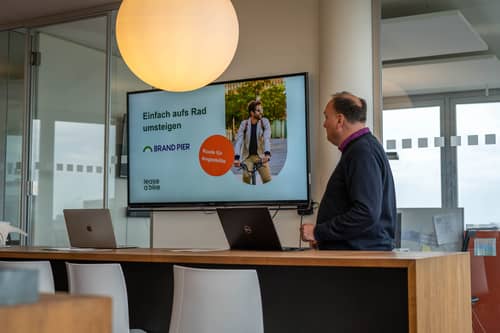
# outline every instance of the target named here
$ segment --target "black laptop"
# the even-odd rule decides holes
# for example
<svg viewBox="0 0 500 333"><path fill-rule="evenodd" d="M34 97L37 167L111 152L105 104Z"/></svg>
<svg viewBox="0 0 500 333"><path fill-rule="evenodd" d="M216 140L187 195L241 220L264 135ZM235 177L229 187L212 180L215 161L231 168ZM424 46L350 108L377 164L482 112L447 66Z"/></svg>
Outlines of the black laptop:
<svg viewBox="0 0 500 333"><path fill-rule="evenodd" d="M272 219L268 209L264 207L253 208L218 208L217 213L221 222L225 235L232 250L250 250L273 251L299 251L307 249L298 247L282 247Z"/></svg>

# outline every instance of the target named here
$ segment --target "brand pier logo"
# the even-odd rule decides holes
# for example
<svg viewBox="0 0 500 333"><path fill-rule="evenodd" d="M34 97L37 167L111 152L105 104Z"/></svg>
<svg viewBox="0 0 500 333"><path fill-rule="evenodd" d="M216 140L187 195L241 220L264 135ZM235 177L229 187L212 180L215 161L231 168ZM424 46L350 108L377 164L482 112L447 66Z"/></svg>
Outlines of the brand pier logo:
<svg viewBox="0 0 500 333"><path fill-rule="evenodd" d="M160 143L162 144L158 144L148 145L144 146L142 151L145 152L151 152L156 153L167 152L186 151L190 151L191 149L191 144L189 143Z"/></svg>

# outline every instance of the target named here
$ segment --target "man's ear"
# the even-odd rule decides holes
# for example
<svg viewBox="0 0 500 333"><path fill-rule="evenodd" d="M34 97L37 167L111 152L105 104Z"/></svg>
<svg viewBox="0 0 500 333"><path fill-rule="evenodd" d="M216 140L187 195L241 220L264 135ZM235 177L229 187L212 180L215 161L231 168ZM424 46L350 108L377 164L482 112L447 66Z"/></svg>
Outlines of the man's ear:
<svg viewBox="0 0 500 333"><path fill-rule="evenodd" d="M343 114L339 113L336 116L337 120L337 124L339 127L343 127L345 120L345 116Z"/></svg>

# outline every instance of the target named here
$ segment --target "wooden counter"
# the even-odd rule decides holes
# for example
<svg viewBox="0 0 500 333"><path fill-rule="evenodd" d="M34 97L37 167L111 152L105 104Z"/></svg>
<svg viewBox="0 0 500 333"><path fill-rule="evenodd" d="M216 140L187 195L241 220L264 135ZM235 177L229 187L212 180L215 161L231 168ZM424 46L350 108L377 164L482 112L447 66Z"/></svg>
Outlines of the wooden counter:
<svg viewBox="0 0 500 333"><path fill-rule="evenodd" d="M471 303L469 258L468 253L452 253L333 251L274 252L238 251L180 252L165 249L132 249L84 251L49 251L39 248L26 248L14 247L0 249L0 259L50 259L55 271L61 270L59 281L64 277L64 261L121 262L125 272L131 307L138 302L163 307L157 314L169 317L171 300L160 300L172 297L172 263L197 267L246 268L257 269L262 291L265 329L266 333L279 332L304 332L336 327L342 332L402 332L401 327L406 327L409 333L449 333L471 332ZM131 311L131 321L138 320L136 327L159 332L167 327L168 319L149 327L144 327L145 318L140 318ZM310 326L302 323L299 314L305 314ZM59 283L59 289L65 289L64 283ZM145 298L145 289L150 288ZM338 319L332 319L337 312Z"/></svg>
<svg viewBox="0 0 500 333"><path fill-rule="evenodd" d="M79 296L63 294L58 294L52 295L46 294L42 294L38 302L29 304L23 304L8 306L0 306L0 332L19 333L33 332L42 333L65 332L80 333L111 333L111 299L106 297L88 296Z"/></svg>

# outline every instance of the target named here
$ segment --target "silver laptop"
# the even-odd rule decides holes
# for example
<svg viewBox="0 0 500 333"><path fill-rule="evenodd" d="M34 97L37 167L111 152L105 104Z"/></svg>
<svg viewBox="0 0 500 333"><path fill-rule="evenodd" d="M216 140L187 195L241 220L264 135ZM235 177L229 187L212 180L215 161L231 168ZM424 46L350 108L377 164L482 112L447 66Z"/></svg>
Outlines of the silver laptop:
<svg viewBox="0 0 500 333"><path fill-rule="evenodd" d="M132 248L135 246L117 246L112 224L110 213L108 209L64 209L63 211L67 230L71 247L82 248L98 248L105 249L128 248Z"/></svg>
<svg viewBox="0 0 500 333"><path fill-rule="evenodd" d="M281 244L268 208L264 207L253 207L251 208L217 208L217 212L225 235L232 250L251 250L274 251L300 251L305 250L308 248L294 247L283 247Z"/></svg>

